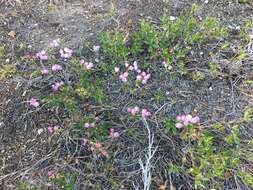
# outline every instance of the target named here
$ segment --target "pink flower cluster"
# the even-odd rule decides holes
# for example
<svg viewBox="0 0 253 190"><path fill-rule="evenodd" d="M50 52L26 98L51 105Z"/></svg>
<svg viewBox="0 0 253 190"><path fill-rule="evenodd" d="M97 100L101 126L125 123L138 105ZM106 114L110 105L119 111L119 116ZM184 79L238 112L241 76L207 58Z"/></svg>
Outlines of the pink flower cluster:
<svg viewBox="0 0 253 190"><path fill-rule="evenodd" d="M53 40L51 43L50 41L50 46L53 48L55 48L59 46L60 40L58 39Z"/></svg>
<svg viewBox="0 0 253 190"><path fill-rule="evenodd" d="M149 80L151 75L150 74L146 74L146 72L142 72L142 73L137 75L136 79L137 81L141 81L142 84L146 84L148 80Z"/></svg>
<svg viewBox="0 0 253 190"><path fill-rule="evenodd" d="M89 70L93 68L94 66L94 64L90 62L85 62L84 60L80 60L80 65L84 67L85 69Z"/></svg>
<svg viewBox="0 0 253 190"><path fill-rule="evenodd" d="M200 118L197 116L193 117L193 116L189 114L187 115L180 115L176 117L177 122L176 124L176 128L180 129L181 128L186 127L191 124L198 124L200 122Z"/></svg>
<svg viewBox="0 0 253 190"><path fill-rule="evenodd" d="M60 53L61 57L67 59L72 57L73 51L73 50L66 47L64 49L60 49Z"/></svg>
<svg viewBox="0 0 253 190"><path fill-rule="evenodd" d="M45 50L43 50L41 51L37 53L36 52L36 57L42 61L44 60L48 60L48 56Z"/></svg>
<svg viewBox="0 0 253 190"><path fill-rule="evenodd" d="M85 123L84 126L86 128L94 128L95 127L95 123Z"/></svg>
<svg viewBox="0 0 253 190"><path fill-rule="evenodd" d="M49 170L47 173L48 177L51 178L55 178L57 176L57 172L53 170Z"/></svg>
<svg viewBox="0 0 253 190"><path fill-rule="evenodd" d="M57 82L51 86L53 91L58 91L60 87L64 85L64 82L62 81L58 82Z"/></svg>
<svg viewBox="0 0 253 190"><path fill-rule="evenodd" d="M127 109L128 114L129 113L134 117L140 112L140 108L136 106L132 108L131 107ZM141 110L141 115L143 119L145 119L149 117L150 115L151 117L151 114L148 110L144 108L144 109Z"/></svg>
<svg viewBox="0 0 253 190"><path fill-rule="evenodd" d="M53 72L56 72L64 70L63 69L63 67L62 66L58 64L56 64L52 65L52 68L51 68Z"/></svg>
<svg viewBox="0 0 253 190"><path fill-rule="evenodd" d="M125 73L122 73L119 77L122 82L127 82L128 78L128 72L123 72Z"/></svg>
<svg viewBox="0 0 253 190"><path fill-rule="evenodd" d="M109 130L109 134L111 138L118 138L120 136L118 132L115 132L115 130L111 128Z"/></svg>
<svg viewBox="0 0 253 190"><path fill-rule="evenodd" d="M107 157L108 159L109 155L108 152L102 148L102 143L95 143L85 138L82 138L80 141L81 145L82 145L84 146L89 144L90 146L90 150L93 152L97 151L96 150L100 152L102 156Z"/></svg>
<svg viewBox="0 0 253 190"><path fill-rule="evenodd" d="M38 107L40 105L37 99L35 98L31 98L29 102L30 105L34 107Z"/></svg>
<svg viewBox="0 0 253 190"><path fill-rule="evenodd" d="M49 72L50 71L46 68L44 66L41 70L41 74L43 75L47 75Z"/></svg>
<svg viewBox="0 0 253 190"><path fill-rule="evenodd" d="M47 129L50 134L51 134L59 130L60 126L56 125L54 126L50 125Z"/></svg>
<svg viewBox="0 0 253 190"><path fill-rule="evenodd" d="M127 71L126 71L122 73L121 73L119 77L121 81L126 82L127 82L128 78L128 71L135 71L137 74L136 79L137 81L141 81L142 84L146 84L149 79L150 79L151 75L152 74L148 74L145 72L140 70L137 62L135 60L134 63L132 65L128 63L125 63L125 67L127 68ZM120 68L119 67L115 67L114 70L117 74L120 70Z"/></svg>

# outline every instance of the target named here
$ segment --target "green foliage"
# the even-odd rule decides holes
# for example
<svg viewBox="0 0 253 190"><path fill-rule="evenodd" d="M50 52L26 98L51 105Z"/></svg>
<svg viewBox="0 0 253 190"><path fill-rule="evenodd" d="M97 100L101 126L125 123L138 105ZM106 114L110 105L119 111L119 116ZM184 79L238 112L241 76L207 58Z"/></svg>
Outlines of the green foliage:
<svg viewBox="0 0 253 190"><path fill-rule="evenodd" d="M173 174L178 175L180 172L180 167L178 165L171 163L168 165L168 171Z"/></svg>
<svg viewBox="0 0 253 190"><path fill-rule="evenodd" d="M0 59L4 57L5 55L5 47L4 46L0 46Z"/></svg>
<svg viewBox="0 0 253 190"><path fill-rule="evenodd" d="M17 189L20 190L40 190L41 188L35 186L31 186L25 181L20 181L17 186Z"/></svg>
<svg viewBox="0 0 253 190"><path fill-rule="evenodd" d="M175 120L171 119L166 119L165 121L165 125L164 128L165 126L165 131L169 133L173 133L172 134L176 133L176 131L177 131L175 126L176 122Z"/></svg>
<svg viewBox="0 0 253 190"><path fill-rule="evenodd" d="M208 184L211 180L215 180L217 186L228 176L229 178L230 174L229 173L232 168L236 168L240 162L240 156L239 149L236 145L234 148L226 148L226 146L218 147L216 144L217 136L214 136L212 133L206 132L201 134L200 138L198 139L196 147L191 150L192 152L191 156L194 163L188 170L189 173L194 176L195 182L195 188L206 189ZM238 144L239 142L238 131L238 127L232 127L231 134L226 137L225 141L229 144L227 145Z"/></svg>
<svg viewBox="0 0 253 190"><path fill-rule="evenodd" d="M217 75L217 71L218 67L217 63L211 62L209 64L209 68L212 76L214 79Z"/></svg>
<svg viewBox="0 0 253 190"><path fill-rule="evenodd" d="M76 176L77 175L72 173L70 174L59 174L55 177L51 178L51 180L59 189L64 190L71 190L75 189Z"/></svg>
<svg viewBox="0 0 253 190"><path fill-rule="evenodd" d="M250 40L250 38L248 34L250 29L252 28L252 24L253 26L252 20L249 20L245 21L245 22L239 33L239 34L241 38L244 42L249 42Z"/></svg>
<svg viewBox="0 0 253 190"><path fill-rule="evenodd" d="M194 81L200 81L205 79L205 74L203 72L199 71L195 71L194 73L193 71L192 78Z"/></svg>
<svg viewBox="0 0 253 190"><path fill-rule="evenodd" d="M250 173L244 171L240 171L236 174L242 179L242 181L246 184L251 188L253 188L253 175Z"/></svg>
<svg viewBox="0 0 253 190"><path fill-rule="evenodd" d="M150 57L153 58L157 56L157 52L159 45L159 31L155 29L155 26L150 23L145 21L146 20L141 20L140 23L140 27L138 31L133 34L132 44L131 49L132 54L134 55L138 55L140 53L144 53L142 52L146 49L149 54Z"/></svg>
<svg viewBox="0 0 253 190"><path fill-rule="evenodd" d="M4 80L10 77L14 74L16 73L16 71L15 67L11 64L5 64L7 65L2 65L4 66L0 67L0 80Z"/></svg>
<svg viewBox="0 0 253 190"><path fill-rule="evenodd" d="M103 53L111 64L113 65L119 62L120 61L127 60L128 53L128 49L126 46L126 44L127 38L123 36L124 35L117 31L115 33L105 32L103 32L100 36L99 40L102 48ZM110 66L109 64L108 66Z"/></svg>
<svg viewBox="0 0 253 190"><path fill-rule="evenodd" d="M244 114L243 118L244 122L249 123L252 121L253 117L253 109L249 107L247 107L244 112Z"/></svg>
<svg viewBox="0 0 253 190"><path fill-rule="evenodd" d="M65 86L61 88L59 92L56 92L52 94L51 95L44 98L43 101L44 101L49 103L47 105L51 107L59 107L63 109L67 109L71 114L75 114L77 112L78 108L78 103L75 99L75 95L72 90L67 86Z"/></svg>

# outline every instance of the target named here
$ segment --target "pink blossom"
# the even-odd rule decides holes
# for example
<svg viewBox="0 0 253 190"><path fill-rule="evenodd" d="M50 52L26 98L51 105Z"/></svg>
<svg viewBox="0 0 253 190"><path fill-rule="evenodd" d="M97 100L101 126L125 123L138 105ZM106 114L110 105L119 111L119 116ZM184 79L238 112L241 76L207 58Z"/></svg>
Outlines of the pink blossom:
<svg viewBox="0 0 253 190"><path fill-rule="evenodd" d="M134 67L131 65L127 68L132 71L133 69L134 71Z"/></svg>
<svg viewBox="0 0 253 190"><path fill-rule="evenodd" d="M118 138L119 137L119 133L114 131L115 130L111 128L109 132L110 137L113 138Z"/></svg>
<svg viewBox="0 0 253 190"><path fill-rule="evenodd" d="M184 125L186 127L191 124L197 124L201 121L200 120L198 116L193 117L193 116L189 114L187 115L178 115L176 118L176 119L178 122L176 126L177 128L181 127L181 129ZM180 127L177 127L178 126Z"/></svg>
<svg viewBox="0 0 253 190"><path fill-rule="evenodd" d="M138 68L136 72L138 73L141 73L141 70L139 69Z"/></svg>
<svg viewBox="0 0 253 190"><path fill-rule="evenodd" d="M62 66L58 64L56 64L52 65L52 68L51 68L53 72L55 72L63 70Z"/></svg>
<svg viewBox="0 0 253 190"><path fill-rule="evenodd" d="M80 144L84 146L88 143L88 139L84 138L83 138L79 141L82 143Z"/></svg>
<svg viewBox="0 0 253 190"><path fill-rule="evenodd" d="M137 71L138 71L138 65L137 61L134 61L133 66L134 66L134 70Z"/></svg>
<svg viewBox="0 0 253 190"><path fill-rule="evenodd" d="M59 130L60 127L57 125L53 127L54 132L58 130Z"/></svg>
<svg viewBox="0 0 253 190"><path fill-rule="evenodd" d="M94 128L95 126L95 124L93 123L85 123L84 126L86 128Z"/></svg>
<svg viewBox="0 0 253 190"><path fill-rule="evenodd" d="M86 62L83 60L81 60L80 63L85 69L89 70L94 67L94 64L90 62Z"/></svg>
<svg viewBox="0 0 253 190"><path fill-rule="evenodd" d="M136 80L141 81L142 80L142 76L141 75L137 75Z"/></svg>
<svg viewBox="0 0 253 190"><path fill-rule="evenodd" d="M50 126L47 128L48 132L52 134L54 132L54 128L51 126Z"/></svg>
<svg viewBox="0 0 253 190"><path fill-rule="evenodd" d="M177 115L179 116L176 116L176 120L178 121L182 121L182 119L181 115Z"/></svg>
<svg viewBox="0 0 253 190"><path fill-rule="evenodd" d="M179 129L184 127L185 126L181 123L176 123L175 127Z"/></svg>
<svg viewBox="0 0 253 190"><path fill-rule="evenodd" d="M45 75L49 73L49 70L48 69L44 67L44 68L41 69L41 74Z"/></svg>
<svg viewBox="0 0 253 190"><path fill-rule="evenodd" d="M192 117L189 113L187 116L186 114L185 121L189 121L193 118Z"/></svg>
<svg viewBox="0 0 253 190"><path fill-rule="evenodd" d="M51 43L50 41L50 46L54 48L59 46L59 44L60 40L58 39L53 40Z"/></svg>
<svg viewBox="0 0 253 190"><path fill-rule="evenodd" d="M66 47L64 49L60 49L60 54L62 58L67 58L65 59L70 58L71 58L73 53L73 50Z"/></svg>
<svg viewBox="0 0 253 190"><path fill-rule="evenodd" d="M109 156L108 152L104 150L102 150L101 153L102 155L108 158Z"/></svg>
<svg viewBox="0 0 253 190"><path fill-rule="evenodd" d="M33 98L31 98L29 102L31 106L36 107L38 107L40 105L37 99Z"/></svg>
<svg viewBox="0 0 253 190"><path fill-rule="evenodd" d="M57 171L51 170L47 172L47 174L49 178L52 178L56 177L57 173L55 172Z"/></svg>
<svg viewBox="0 0 253 190"><path fill-rule="evenodd" d="M119 67L115 67L114 70L117 74L120 70L120 68Z"/></svg>
<svg viewBox="0 0 253 190"><path fill-rule="evenodd" d="M36 52L36 57L41 60L41 61L49 59L48 58L48 57L45 50L43 50L41 51L37 53Z"/></svg>
<svg viewBox="0 0 253 190"><path fill-rule="evenodd" d="M127 108L127 112L131 113L132 116L136 116L136 114L140 111L139 107L135 106L134 108Z"/></svg>
<svg viewBox="0 0 253 190"><path fill-rule="evenodd" d="M64 82L62 81L60 82L56 82L56 83L52 85L52 90L54 91L58 91L60 87L64 85Z"/></svg>
<svg viewBox="0 0 253 190"><path fill-rule="evenodd" d="M100 48L100 46L98 45L94 46L93 47L93 51L97 53L99 52Z"/></svg>
<svg viewBox="0 0 253 190"><path fill-rule="evenodd" d="M142 109L141 114L143 119L147 119L146 118L152 115L151 114L147 109Z"/></svg>
<svg viewBox="0 0 253 190"><path fill-rule="evenodd" d="M196 116L192 118L191 121L192 124L196 124L200 122L200 118L197 116Z"/></svg>
<svg viewBox="0 0 253 190"><path fill-rule="evenodd" d="M147 72L141 72L141 74L138 74L136 78L137 81L141 81L143 83L141 84L146 84L148 80L149 80L151 75L146 73Z"/></svg>
<svg viewBox="0 0 253 190"><path fill-rule="evenodd" d="M96 143L95 145L96 146L94 147L98 149L102 147L102 144L100 143Z"/></svg>
<svg viewBox="0 0 253 190"><path fill-rule="evenodd" d="M128 76L128 72L123 72L125 73L122 73L119 77L121 81L126 82L127 82Z"/></svg>
<svg viewBox="0 0 253 190"><path fill-rule="evenodd" d="M162 64L164 66L168 65L167 64L166 61L163 61Z"/></svg>

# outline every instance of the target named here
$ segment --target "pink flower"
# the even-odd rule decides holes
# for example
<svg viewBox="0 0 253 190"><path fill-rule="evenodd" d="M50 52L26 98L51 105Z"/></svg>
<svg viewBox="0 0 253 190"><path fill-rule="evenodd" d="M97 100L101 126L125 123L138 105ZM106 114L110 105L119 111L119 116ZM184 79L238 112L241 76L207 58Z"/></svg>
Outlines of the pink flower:
<svg viewBox="0 0 253 190"><path fill-rule="evenodd" d="M38 107L40 105L37 99L33 98L31 98L29 102L31 106L36 107Z"/></svg>
<svg viewBox="0 0 253 190"><path fill-rule="evenodd" d="M93 47L93 51L97 53L99 52L100 48L100 46L98 45L94 46Z"/></svg>
<svg viewBox="0 0 253 190"><path fill-rule="evenodd" d="M84 146L88 143L88 139L84 138L83 138L79 141L82 143L80 144Z"/></svg>
<svg viewBox="0 0 253 190"><path fill-rule="evenodd" d="M89 70L94 67L94 64L90 62L86 62L83 60L81 60L80 63L85 69Z"/></svg>
<svg viewBox="0 0 253 190"><path fill-rule="evenodd" d="M119 67L115 67L114 70L117 74L120 70L120 68Z"/></svg>
<svg viewBox="0 0 253 190"><path fill-rule="evenodd" d="M185 116L185 121L190 121L192 118L193 117L189 114Z"/></svg>
<svg viewBox="0 0 253 190"><path fill-rule="evenodd" d="M102 155L108 158L109 156L108 152L104 150L102 150L101 153Z"/></svg>
<svg viewBox="0 0 253 190"><path fill-rule="evenodd" d="M197 116L196 116L192 118L191 121L192 124L196 124L200 122L200 118Z"/></svg>
<svg viewBox="0 0 253 190"><path fill-rule="evenodd" d="M54 48L59 46L59 44L60 40L58 39L53 40L51 43L50 41L50 46Z"/></svg>
<svg viewBox="0 0 253 190"><path fill-rule="evenodd" d="M57 125L53 127L54 132L58 130L59 130L59 126Z"/></svg>
<svg viewBox="0 0 253 190"><path fill-rule="evenodd" d="M60 49L60 54L62 58L67 58L65 59L70 58L71 58L72 54L73 54L73 50L70 49L65 47L64 49Z"/></svg>
<svg viewBox="0 0 253 190"><path fill-rule="evenodd" d="M178 121L182 121L182 119L181 115L177 115L179 116L176 116L176 120Z"/></svg>
<svg viewBox="0 0 253 190"><path fill-rule="evenodd" d="M176 123L175 127L179 129L184 127L185 126L181 123Z"/></svg>
<svg viewBox="0 0 253 190"><path fill-rule="evenodd" d="M142 109L141 114L143 119L147 119L146 118L152 115L151 114L147 109Z"/></svg>
<svg viewBox="0 0 253 190"><path fill-rule="evenodd" d="M162 64L164 66L168 65L167 64L166 61L163 61Z"/></svg>
<svg viewBox="0 0 253 190"><path fill-rule="evenodd" d="M56 83L52 85L52 90L54 91L58 91L60 87L64 85L64 82L62 81L60 82L56 82Z"/></svg>
<svg viewBox="0 0 253 190"><path fill-rule="evenodd" d="M134 68L131 64L128 68L130 71L134 70Z"/></svg>
<svg viewBox="0 0 253 190"><path fill-rule="evenodd" d="M41 74L44 75L48 74L49 72L49 70L48 69L44 67L44 68L41 69Z"/></svg>
<svg viewBox="0 0 253 190"><path fill-rule="evenodd" d="M135 106L134 108L127 108L127 112L131 113L132 116L136 116L136 114L140 111L139 107Z"/></svg>
<svg viewBox="0 0 253 190"><path fill-rule="evenodd" d="M52 65L52 68L51 68L53 72L55 72L63 70L62 66L58 64L56 64Z"/></svg>
<svg viewBox="0 0 253 190"><path fill-rule="evenodd" d="M184 120L183 122L184 126L188 126L190 123L190 121L188 120Z"/></svg>
<svg viewBox="0 0 253 190"><path fill-rule="evenodd" d="M84 126L86 128L94 128L95 126L95 124L93 123L85 123Z"/></svg>
<svg viewBox="0 0 253 190"><path fill-rule="evenodd" d="M178 122L176 126L178 128L182 128L183 126L186 127L191 124L197 124L201 121L200 120L198 116L192 117L193 116L189 114L187 115L178 115L176 118L176 119Z"/></svg>
<svg viewBox="0 0 253 190"><path fill-rule="evenodd" d="M47 174L49 178L53 178L56 177L57 173L55 171L51 170L47 172Z"/></svg>
<svg viewBox="0 0 253 190"><path fill-rule="evenodd" d="M113 138L118 138L119 137L119 133L114 131L115 130L111 128L109 132L110 137Z"/></svg>
<svg viewBox="0 0 253 190"><path fill-rule="evenodd" d="M137 75L136 79L137 81L141 81L142 80L142 76L141 75Z"/></svg>
<svg viewBox="0 0 253 190"><path fill-rule="evenodd" d="M127 82L128 76L128 72L123 72L125 73L122 73L119 77L121 81L126 82Z"/></svg>
<svg viewBox="0 0 253 190"><path fill-rule="evenodd" d="M96 146L94 147L98 149L102 147L102 144L100 143L96 143L95 145Z"/></svg>
<svg viewBox="0 0 253 190"><path fill-rule="evenodd" d="M47 128L48 132L52 134L54 132L54 128L51 126L50 126Z"/></svg>
<svg viewBox="0 0 253 190"><path fill-rule="evenodd" d="M138 74L136 78L137 81L141 81L143 83L141 84L146 84L148 80L149 80L151 75L146 73L147 72L141 72L141 74Z"/></svg>
<svg viewBox="0 0 253 190"><path fill-rule="evenodd" d="M134 61L133 66L134 66L134 70L137 71L138 69L138 65L137 61Z"/></svg>
<svg viewBox="0 0 253 190"><path fill-rule="evenodd" d="M36 57L41 60L41 61L49 59L48 58L48 57L45 50L43 50L41 51L37 53L36 52Z"/></svg>

